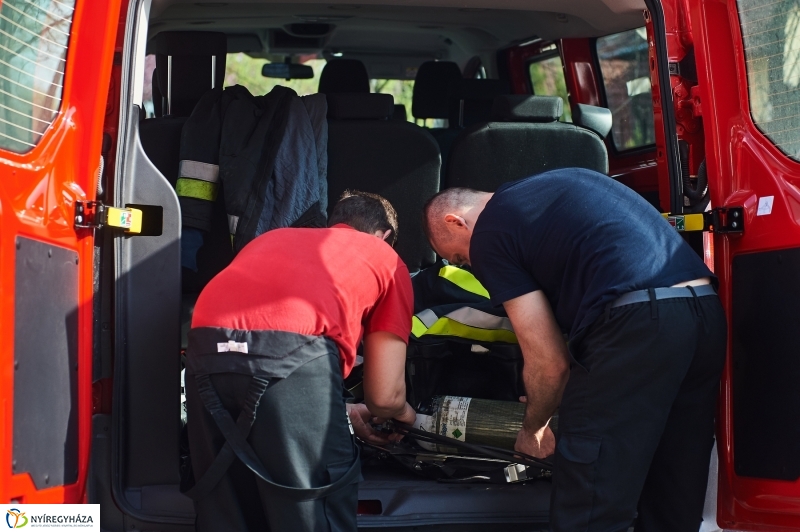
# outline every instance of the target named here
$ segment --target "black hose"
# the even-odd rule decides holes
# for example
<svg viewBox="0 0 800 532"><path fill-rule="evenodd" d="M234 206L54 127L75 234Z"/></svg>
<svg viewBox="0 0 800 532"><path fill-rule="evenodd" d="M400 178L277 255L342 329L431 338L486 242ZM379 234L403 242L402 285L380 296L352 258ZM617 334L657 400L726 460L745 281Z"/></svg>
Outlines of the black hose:
<svg viewBox="0 0 800 532"><path fill-rule="evenodd" d="M473 453L509 462L543 469L551 472L554 466L548 461L539 459L521 452L513 451L492 446L472 444L425 431L420 430L406 424L393 420L391 423L397 433L406 435L410 435L419 440L435 443L458 447Z"/></svg>
<svg viewBox="0 0 800 532"><path fill-rule="evenodd" d="M696 185L693 185L690 178L688 170L688 160L686 165L687 167L685 171L683 171L683 193L689 200L690 206L694 206L700 203L706 198L708 191L708 182L706 166L706 162L704 159L698 170Z"/></svg>

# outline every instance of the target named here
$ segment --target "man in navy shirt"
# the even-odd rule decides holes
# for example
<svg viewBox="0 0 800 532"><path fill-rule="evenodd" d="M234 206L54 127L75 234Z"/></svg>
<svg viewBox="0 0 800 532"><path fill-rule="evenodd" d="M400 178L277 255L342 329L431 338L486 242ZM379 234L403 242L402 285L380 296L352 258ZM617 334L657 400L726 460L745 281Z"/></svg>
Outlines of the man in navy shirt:
<svg viewBox="0 0 800 532"><path fill-rule="evenodd" d="M424 210L425 230L435 250L451 263L468 265L487 289L494 304L505 306L523 352L527 409L515 449L542 458L556 453L551 502L551 525L554 531L625 531L635 523L635 531L696 532L700 526L714 431L714 417L727 336L725 315L711 282L713 275L698 256L652 206L630 189L599 173L581 169L559 169L501 186L494 194L461 188L447 189L431 199ZM559 433L557 439L547 424L559 407Z"/></svg>

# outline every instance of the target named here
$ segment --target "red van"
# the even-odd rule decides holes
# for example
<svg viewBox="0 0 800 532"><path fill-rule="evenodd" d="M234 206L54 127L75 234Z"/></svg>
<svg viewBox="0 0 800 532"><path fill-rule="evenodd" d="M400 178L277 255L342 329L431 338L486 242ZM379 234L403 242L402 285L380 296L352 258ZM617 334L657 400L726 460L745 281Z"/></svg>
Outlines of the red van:
<svg viewBox="0 0 800 532"><path fill-rule="evenodd" d="M200 275L181 273L181 213L175 189L182 127L199 97L212 86L242 84L255 93L278 83L315 93L324 67L344 58L363 64L363 73L338 72L336 84L367 83L369 91L393 93L398 107L356 146L343 125L332 126L328 148L331 195L343 187L372 188L396 203L417 202L454 182L449 170L460 163L466 136L493 129L493 118L482 114L487 98L508 93L559 96L565 101L558 128L592 136L596 157L587 163L634 189L664 213L715 270L730 324L729 352L721 388L718 425L717 523L730 530L800 530L800 205L800 3L796 0L435 0L339 2L136 0L1 0L0 5L0 441L0 501L22 503L101 503L103 530L193 530L193 502L181 493L181 342L196 293L230 259L231 249L205 252ZM545 480L510 485L443 484L376 462L365 465L359 498L359 527L410 530L539 530L547 528L549 483ZM569 154L572 140L553 142L539 128L537 141L490 165L502 175L511 175L526 156L560 166L584 165L587 152ZM424 64L454 63L462 80L479 80L480 91L454 94L444 77L422 98ZM292 81L263 77L260 68L284 62L311 66ZM413 271L435 259L425 243L409 243L400 249ZM592 120L597 107L612 118L610 131ZM360 177L357 183L342 182L340 168ZM381 174L390 182L371 182L364 176ZM402 165L411 156L420 158L420 165Z"/></svg>

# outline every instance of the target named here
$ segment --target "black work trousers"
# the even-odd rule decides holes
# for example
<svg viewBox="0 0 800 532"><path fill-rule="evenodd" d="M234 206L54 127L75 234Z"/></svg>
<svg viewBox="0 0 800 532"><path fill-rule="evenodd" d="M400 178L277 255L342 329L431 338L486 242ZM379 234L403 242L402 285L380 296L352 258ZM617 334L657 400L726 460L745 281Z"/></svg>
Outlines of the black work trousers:
<svg viewBox="0 0 800 532"><path fill-rule="evenodd" d="M559 412L559 426L551 500L551 524L554 532L624 532L632 525L637 532L697 532L700 526L714 433L714 422L721 374L726 350L727 328L724 312L717 295L667 299L612 308L570 342L571 370Z"/></svg>
<svg viewBox="0 0 800 532"><path fill-rule="evenodd" d="M338 351L314 359L297 368L287 378L271 380L256 409L256 418L247 440L275 483L298 488L311 488L328 484L341 478L353 462L356 452L346 415ZM237 459L210 493L195 504L197 516L196 529L200 532L247 531L296 532L356 532L357 481L322 499L300 501L278 496L268 490L263 481ZM201 480L226 441L200 398L196 380L186 377L189 440L194 477ZM251 376L235 373L217 373L209 377L224 406L235 420L244 406Z"/></svg>

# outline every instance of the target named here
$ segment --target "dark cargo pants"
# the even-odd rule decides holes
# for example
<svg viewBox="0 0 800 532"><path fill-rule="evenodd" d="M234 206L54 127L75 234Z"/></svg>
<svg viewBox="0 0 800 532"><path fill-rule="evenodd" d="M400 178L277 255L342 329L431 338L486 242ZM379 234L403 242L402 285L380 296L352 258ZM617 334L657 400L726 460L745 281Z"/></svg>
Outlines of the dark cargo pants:
<svg viewBox="0 0 800 532"><path fill-rule="evenodd" d="M720 378L726 349L727 331L725 316L717 295L670 299L633 304L607 310L594 324L570 342L572 361L570 375L559 412L559 427L551 501L551 524L554 532L624 532L634 524L636 532L697 532L701 524Z"/></svg>
<svg viewBox="0 0 800 532"><path fill-rule="evenodd" d="M273 481L282 485L300 488L318 487L334 482L343 476L355 459L356 451L346 417L338 350L312 360L293 370L287 378L272 378L256 407L255 420L247 440ZM317 500L298 500L275 493L237 458L209 494L195 503L197 516L196 529L201 532L243 531L320 531L356 531L357 479L342 489ZM189 439L193 472L196 479L201 480L226 442L200 396L196 379L186 377ZM217 373L210 375L210 380L224 406L235 420L246 407L251 376L238 373Z"/></svg>

